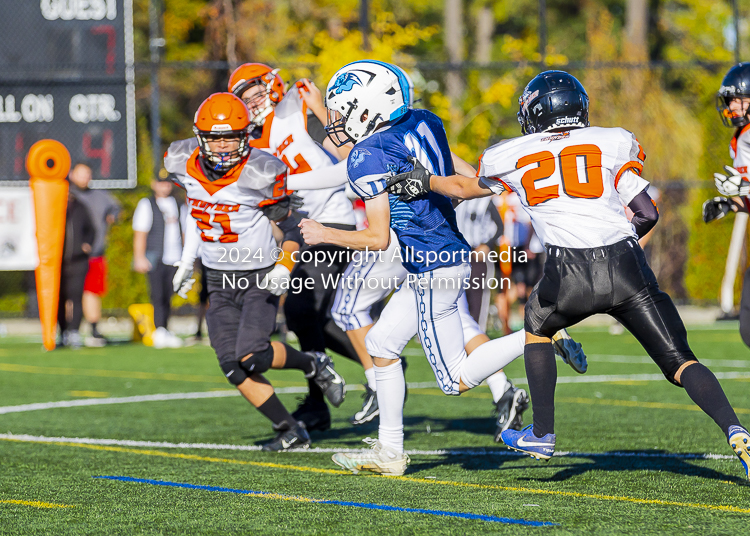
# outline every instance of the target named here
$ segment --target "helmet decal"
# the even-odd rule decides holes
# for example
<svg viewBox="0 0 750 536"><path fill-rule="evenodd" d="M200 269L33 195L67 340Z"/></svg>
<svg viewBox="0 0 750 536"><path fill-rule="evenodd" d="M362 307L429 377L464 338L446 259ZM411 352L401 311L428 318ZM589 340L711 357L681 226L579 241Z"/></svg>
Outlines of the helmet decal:
<svg viewBox="0 0 750 536"><path fill-rule="evenodd" d="M331 89L336 95L340 94L345 91L349 91L356 85L362 86L363 85L361 81L357 75L352 72L345 72L340 75L336 80L334 84Z"/></svg>

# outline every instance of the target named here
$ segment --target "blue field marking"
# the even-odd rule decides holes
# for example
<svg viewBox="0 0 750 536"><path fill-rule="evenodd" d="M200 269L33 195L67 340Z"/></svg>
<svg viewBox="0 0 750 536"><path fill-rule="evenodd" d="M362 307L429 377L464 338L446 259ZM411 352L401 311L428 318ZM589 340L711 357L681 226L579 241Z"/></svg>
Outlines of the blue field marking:
<svg viewBox="0 0 750 536"><path fill-rule="evenodd" d="M231 493L269 498L281 500L362 508L374 510L391 511L432 515L473 520L530 526L555 526L559 523L527 520L467 513L415 508L408 508L359 502L317 499L299 496L283 495L270 492L247 490L213 486L197 485L185 483L136 478L123 476L96 476L92 478L117 481L141 483L153 485L206 491Z"/></svg>

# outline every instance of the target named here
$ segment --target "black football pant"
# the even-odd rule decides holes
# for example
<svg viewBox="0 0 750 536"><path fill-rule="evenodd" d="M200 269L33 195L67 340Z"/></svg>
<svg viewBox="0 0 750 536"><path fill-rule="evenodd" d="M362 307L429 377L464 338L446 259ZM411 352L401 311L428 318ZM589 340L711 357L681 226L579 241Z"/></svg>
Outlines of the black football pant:
<svg viewBox="0 0 750 536"><path fill-rule="evenodd" d="M88 272L88 258L83 259L85 260L69 263L63 263L61 269L60 292L58 310L58 321L61 331L72 330L78 331L83 317L82 304L82 298L84 290L85 279ZM66 314L67 311L66 304L69 300L72 304L72 317Z"/></svg>
<svg viewBox="0 0 750 536"><path fill-rule="evenodd" d="M331 320L330 309L337 288L332 283L344 272L350 261L350 252L342 247L326 244L306 248L305 256L319 252L319 259L326 258L322 261L298 262L291 273L292 280L310 281L309 285L303 284L299 286L294 281L283 306L288 329L298 335L301 351L317 351L324 352L327 348L357 362L359 358L345 333Z"/></svg>
<svg viewBox="0 0 750 536"><path fill-rule="evenodd" d="M172 281L177 270L177 267L167 265L160 261L153 264L151 271L148 272L151 302L154 308L154 322L156 328L163 327L166 329L171 310L171 300L173 293L173 286Z"/></svg>

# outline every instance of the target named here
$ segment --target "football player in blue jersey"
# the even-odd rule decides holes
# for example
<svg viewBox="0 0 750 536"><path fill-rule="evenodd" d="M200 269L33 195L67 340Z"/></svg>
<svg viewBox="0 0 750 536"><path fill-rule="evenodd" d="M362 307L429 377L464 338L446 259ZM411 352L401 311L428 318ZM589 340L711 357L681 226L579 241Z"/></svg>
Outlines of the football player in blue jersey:
<svg viewBox="0 0 750 536"><path fill-rule="evenodd" d="M458 230L453 205L447 197L436 193L405 202L386 192L387 178L412 169L409 159L416 157L423 166L438 174L466 170L473 176L473 167L452 156L441 119L429 111L408 108L408 82L399 68L381 62L366 60L346 65L335 74L326 90L326 103L329 113L327 131L335 144L356 143L348 158L347 170L350 186L365 202L369 227L361 231L344 231L326 227L312 220L303 220L300 226L306 242L311 245L327 243L359 250L380 251L388 249L391 227L395 231L399 244L399 259L410 274L406 281L393 295L378 321L366 336L366 347L374 362L380 413L379 440L371 442L373 449L363 454L336 453L333 462L356 473L363 470L392 475L402 475L409 461L403 447L403 410L405 382L399 356L410 339L417 334L441 389L446 395L457 395L478 385L519 355L518 333L482 344L468 356L465 350L457 302L469 282L470 270L468 262L471 249Z"/></svg>

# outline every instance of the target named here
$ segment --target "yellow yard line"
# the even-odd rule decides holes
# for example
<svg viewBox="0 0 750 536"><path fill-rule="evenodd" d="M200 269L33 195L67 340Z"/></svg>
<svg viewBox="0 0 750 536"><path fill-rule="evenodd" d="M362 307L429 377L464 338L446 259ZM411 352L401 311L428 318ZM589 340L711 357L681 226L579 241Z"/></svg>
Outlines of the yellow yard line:
<svg viewBox="0 0 750 536"><path fill-rule="evenodd" d="M46 508L50 509L59 508L75 508L71 505L48 503L37 501L29 501L4 499L0 499L0 504L14 504L19 505L30 506L38 508Z"/></svg>
<svg viewBox="0 0 750 536"><path fill-rule="evenodd" d="M606 501L656 505L742 513L750 513L750 509L746 509L728 505L719 505L637 498L635 497L596 494L507 486L418 478L414 477L369 475L365 478L383 478L397 481L473 489L505 491L519 493L591 499ZM265 462L258 462L166 452L155 450L146 450L109 446L90 445L70 442L72 443L54 443L58 445L110 452L117 452L176 459L252 466L331 475L350 475L349 471ZM49 444L44 442L1 438L7 441L38 443Z"/></svg>

